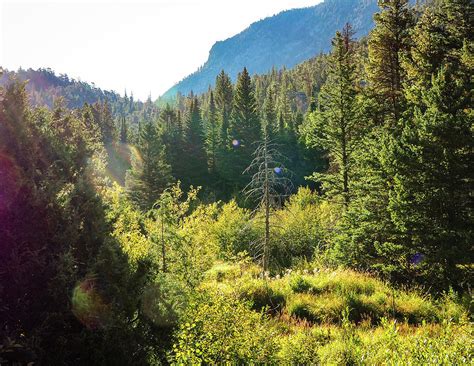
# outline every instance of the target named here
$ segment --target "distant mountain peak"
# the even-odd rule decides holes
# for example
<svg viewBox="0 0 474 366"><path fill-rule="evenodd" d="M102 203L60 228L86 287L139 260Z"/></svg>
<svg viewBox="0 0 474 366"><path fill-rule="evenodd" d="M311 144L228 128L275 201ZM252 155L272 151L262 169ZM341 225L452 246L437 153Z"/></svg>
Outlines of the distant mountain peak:
<svg viewBox="0 0 474 366"><path fill-rule="evenodd" d="M376 0L327 0L314 6L284 11L276 15L255 22L238 34L223 41L216 42L211 48L207 62L194 73L188 76L168 90L162 97L166 99L174 98L178 92L186 95L190 92L199 93L205 92L209 86L213 86L218 73L223 69L235 80L238 73L246 66L251 74L268 72L273 67L280 68L285 66L290 68L320 53L330 51L331 41L336 31L340 29L348 22L352 24L358 37L366 35L373 28L373 15L378 9Z"/></svg>

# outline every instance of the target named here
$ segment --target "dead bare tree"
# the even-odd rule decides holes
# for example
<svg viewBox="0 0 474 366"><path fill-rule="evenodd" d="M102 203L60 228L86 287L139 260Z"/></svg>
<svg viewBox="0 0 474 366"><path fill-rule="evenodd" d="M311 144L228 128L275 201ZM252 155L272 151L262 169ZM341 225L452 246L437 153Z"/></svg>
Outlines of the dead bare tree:
<svg viewBox="0 0 474 366"><path fill-rule="evenodd" d="M280 206L284 197L288 196L292 190L293 184L290 178L292 172L286 168L283 163L286 160L279 150L279 146L268 138L268 134L264 132L264 138L258 145L253 155L253 160L244 172L244 174L253 174L250 182L243 190L247 199L253 199L258 202L257 211L264 209L265 230L263 239L261 242L262 264L264 272L268 272L270 257L270 223L271 209Z"/></svg>

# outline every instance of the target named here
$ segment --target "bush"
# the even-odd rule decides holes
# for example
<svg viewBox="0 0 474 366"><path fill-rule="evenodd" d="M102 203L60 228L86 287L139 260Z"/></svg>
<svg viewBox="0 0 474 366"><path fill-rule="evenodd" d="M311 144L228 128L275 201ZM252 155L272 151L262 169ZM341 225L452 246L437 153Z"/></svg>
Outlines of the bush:
<svg viewBox="0 0 474 366"><path fill-rule="evenodd" d="M175 341L169 361L174 364L192 365L199 364L250 364L259 365L276 363L276 355L278 348L275 331L264 316L251 310L247 304L231 297L225 297L215 293L210 297L200 298L190 306L180 322L178 330L175 335Z"/></svg>
<svg viewBox="0 0 474 366"><path fill-rule="evenodd" d="M295 261L302 258L309 259L313 257L315 252L320 252L325 242L326 231L323 226L323 217L326 213L326 206L321 204L316 194L312 193L308 188L300 188L297 194L291 197L285 208L276 212L272 220L272 245L271 250L272 266L278 268L287 268L293 265Z"/></svg>
<svg viewBox="0 0 474 366"><path fill-rule="evenodd" d="M216 242L225 260L241 252L245 251L252 255L254 254L252 251L252 243L257 239L257 234L251 224L251 214L249 210L238 207L235 201L231 201L222 207L221 211L215 223L214 222L210 228L211 235L206 239Z"/></svg>
<svg viewBox="0 0 474 366"><path fill-rule="evenodd" d="M391 321L383 320L382 327L375 331L364 335L364 344L360 359L369 364L384 364L421 365L461 365L471 363L474 355L472 347L473 327L468 325L455 325L449 322L445 322L441 325L430 325L422 326L410 331L406 329L402 332L400 327Z"/></svg>

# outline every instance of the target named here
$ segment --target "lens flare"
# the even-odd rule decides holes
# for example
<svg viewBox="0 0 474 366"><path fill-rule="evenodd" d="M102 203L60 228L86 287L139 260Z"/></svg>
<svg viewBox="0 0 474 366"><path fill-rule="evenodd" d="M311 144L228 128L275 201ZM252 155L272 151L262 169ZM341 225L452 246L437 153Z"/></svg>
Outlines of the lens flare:
<svg viewBox="0 0 474 366"><path fill-rule="evenodd" d="M105 304L97 290L95 280L90 278L82 281L74 288L72 296L72 312L81 323L89 329L100 329L106 326L108 322L110 312L109 311L109 307Z"/></svg>
<svg viewBox="0 0 474 366"><path fill-rule="evenodd" d="M107 166L105 170L106 177L112 182L116 183L120 185L124 185L125 183L124 178L125 180L124 172L128 170L133 163L136 166L140 166L143 161L139 151L136 147L125 143L119 143L108 147L107 150L108 159Z"/></svg>
<svg viewBox="0 0 474 366"><path fill-rule="evenodd" d="M141 299L141 311L156 325L162 327L167 327L175 325L180 313L184 311L186 302L186 295L183 287L179 282L174 280L171 276L162 275L157 278L156 282L146 288L143 293Z"/></svg>
<svg viewBox="0 0 474 366"><path fill-rule="evenodd" d="M413 255L410 260L410 263L416 266L417 265L419 265L424 259L424 255L421 253L417 253Z"/></svg>

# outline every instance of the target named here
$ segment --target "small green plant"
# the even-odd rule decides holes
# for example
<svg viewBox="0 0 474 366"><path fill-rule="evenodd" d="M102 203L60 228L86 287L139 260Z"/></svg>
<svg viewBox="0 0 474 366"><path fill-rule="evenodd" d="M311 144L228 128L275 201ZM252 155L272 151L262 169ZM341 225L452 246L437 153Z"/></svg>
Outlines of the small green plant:
<svg viewBox="0 0 474 366"><path fill-rule="evenodd" d="M245 282L243 284L239 291L239 298L252 302L252 308L259 311L265 309L271 312L275 312L280 310L284 307L286 300L284 295L279 291L274 289L264 280L253 279Z"/></svg>
<svg viewBox="0 0 474 366"><path fill-rule="evenodd" d="M305 293L309 292L312 288L312 285L305 277L298 275L294 277L293 277L290 282L290 286L293 292L296 293Z"/></svg>

